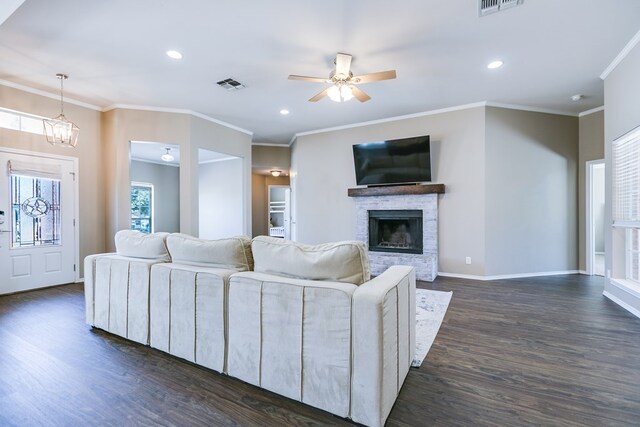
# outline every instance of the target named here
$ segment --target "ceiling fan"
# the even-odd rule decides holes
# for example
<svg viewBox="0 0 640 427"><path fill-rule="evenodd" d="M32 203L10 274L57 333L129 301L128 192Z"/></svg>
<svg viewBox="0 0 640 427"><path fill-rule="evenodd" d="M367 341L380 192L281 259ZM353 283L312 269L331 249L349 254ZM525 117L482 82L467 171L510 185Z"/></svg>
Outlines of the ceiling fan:
<svg viewBox="0 0 640 427"><path fill-rule="evenodd" d="M296 75L289 75L289 80L298 80L321 83L330 83L330 86L308 100L311 102L316 102L327 96L332 100L338 102L348 101L354 97L361 102L366 102L372 98L356 85L397 78L395 69L393 70L371 73L358 76L354 76L350 69L352 59L352 55L341 53L337 53L335 61L335 69L330 74L329 78L312 77Z"/></svg>

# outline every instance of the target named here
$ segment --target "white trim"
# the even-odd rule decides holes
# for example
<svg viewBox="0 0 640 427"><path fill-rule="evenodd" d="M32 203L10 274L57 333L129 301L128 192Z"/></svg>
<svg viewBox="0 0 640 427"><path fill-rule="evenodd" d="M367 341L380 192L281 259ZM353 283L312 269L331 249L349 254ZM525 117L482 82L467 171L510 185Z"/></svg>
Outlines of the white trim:
<svg viewBox="0 0 640 427"><path fill-rule="evenodd" d="M195 111L187 109L183 109L160 107L125 104L112 104L102 109L102 112L107 112L116 109L125 109L145 111L185 114L200 118L243 133L252 136L253 132L223 121L211 117Z"/></svg>
<svg viewBox="0 0 640 427"><path fill-rule="evenodd" d="M75 283L83 283L85 282L85 278L83 277L81 278L77 278L75 279Z"/></svg>
<svg viewBox="0 0 640 427"><path fill-rule="evenodd" d="M252 142L251 146L260 146L277 147L284 148L288 146L287 144L271 143L256 142Z"/></svg>
<svg viewBox="0 0 640 427"><path fill-rule="evenodd" d="M624 47L620 52L607 67L600 76L601 80L605 80L609 75L624 59L636 45L640 40L640 31L638 31Z"/></svg>
<svg viewBox="0 0 640 427"><path fill-rule="evenodd" d="M153 164L164 166L175 167L180 167L180 165L175 163L165 162L161 160L156 161L154 160L146 159L135 157L131 157L130 161L134 161Z"/></svg>
<svg viewBox="0 0 640 427"><path fill-rule="evenodd" d="M525 278L546 276L567 275L577 274L581 273L577 270L568 270L564 271L554 271L546 272L528 273L512 274L489 276L485 276L471 275L451 273L442 272L438 272L438 276L473 280L486 281Z"/></svg>
<svg viewBox="0 0 640 427"><path fill-rule="evenodd" d="M589 275L586 270L580 270L579 269L578 274L585 275Z"/></svg>
<svg viewBox="0 0 640 427"><path fill-rule="evenodd" d="M208 164L232 160L242 159L241 157L233 156L229 156L223 158L207 160L198 162L199 165Z"/></svg>
<svg viewBox="0 0 640 427"><path fill-rule="evenodd" d="M593 191L593 171L595 166L600 165L605 165L605 160L602 159L587 161L585 165L585 176L586 180L585 185L585 236L586 246L585 250L586 260L586 269L585 274L590 275L594 275L595 253L595 231L593 221L592 197Z"/></svg>
<svg viewBox="0 0 640 427"><path fill-rule="evenodd" d="M428 111L399 116L392 117L350 124L307 131L296 133L290 141L289 146L298 136L305 136L314 134L323 133L360 127L396 121L444 113L486 106L487 102L480 102L474 103L451 107Z"/></svg>
<svg viewBox="0 0 640 427"><path fill-rule="evenodd" d="M605 290L602 295L609 299L613 302L637 317L640 318L640 311L628 304L618 298L609 292ZM614 286L615 286L619 288L620 287L614 284Z"/></svg>
<svg viewBox="0 0 640 427"><path fill-rule="evenodd" d="M390 122L415 118L452 112L474 108L485 107L492 107L542 113L567 116L578 117L578 113L572 113L559 110L512 104L500 103L488 101L479 102L433 110L410 114L356 123L301 132L295 133L287 145L291 146L298 137L360 127Z"/></svg>
<svg viewBox="0 0 640 427"><path fill-rule="evenodd" d="M497 102L487 101L486 104L487 107L493 107L509 109L525 111L542 113L575 117L579 115L576 113L572 113L560 110L543 108L534 107L522 105L514 104L501 103Z"/></svg>
<svg viewBox="0 0 640 427"><path fill-rule="evenodd" d="M605 107L604 106L600 106L592 109L581 112L578 115L578 117L582 117L595 113L599 112L604 110Z"/></svg>
<svg viewBox="0 0 640 427"><path fill-rule="evenodd" d="M60 94L58 93L56 94L37 89L32 88L24 85L0 79L0 85L12 88L37 95L52 99L59 101L60 99ZM66 103L71 104L90 109L97 111L104 111L101 107L91 104L73 99L65 96L64 101Z"/></svg>

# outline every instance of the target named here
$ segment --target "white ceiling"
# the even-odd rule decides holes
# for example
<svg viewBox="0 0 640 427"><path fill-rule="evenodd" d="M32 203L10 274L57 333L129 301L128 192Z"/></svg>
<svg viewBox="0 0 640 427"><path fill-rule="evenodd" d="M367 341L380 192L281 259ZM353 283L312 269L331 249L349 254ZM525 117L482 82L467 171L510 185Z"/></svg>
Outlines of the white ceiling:
<svg viewBox="0 0 640 427"><path fill-rule="evenodd" d="M254 142L287 143L295 133L483 101L523 105L569 113L581 112L603 105L603 83L598 77L640 28L640 0L525 0L523 5L479 19L477 1L415 0L392 2L377 0L281 0L274 2L247 0L225 1L187 0L120 0L98 1L76 0L27 0L0 27L0 79L55 93L59 84L54 74L61 72L71 75L65 86L67 96L105 108L116 103L193 110L254 132ZM374 98L363 105L354 100L340 105L327 99L312 104L306 101L324 85L287 80L288 73L327 77L337 51L353 54L352 69L356 75L396 68L398 79L361 86ZM231 76L247 86L242 90L229 93L214 83ZM168 48L183 52L183 61L170 60L164 53ZM487 62L499 58L506 64L498 70L487 70ZM581 102L570 102L569 96L580 93L586 96ZM287 117L278 113L282 107L292 111Z"/></svg>

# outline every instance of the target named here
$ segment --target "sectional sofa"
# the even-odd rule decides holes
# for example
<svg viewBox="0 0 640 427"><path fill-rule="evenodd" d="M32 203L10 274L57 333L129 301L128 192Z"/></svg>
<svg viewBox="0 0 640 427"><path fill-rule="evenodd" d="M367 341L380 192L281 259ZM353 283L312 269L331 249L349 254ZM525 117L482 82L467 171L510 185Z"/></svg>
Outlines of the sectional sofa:
<svg viewBox="0 0 640 427"><path fill-rule="evenodd" d="M365 425L380 426L385 422L408 372L415 351L415 273L412 267L394 266L371 280L366 248L362 242L343 242L310 246L263 236L250 239L243 237L208 241L181 234L158 233L147 235L131 231L120 231L115 235L116 253L92 255L85 259L86 322L90 325L154 348Z"/></svg>

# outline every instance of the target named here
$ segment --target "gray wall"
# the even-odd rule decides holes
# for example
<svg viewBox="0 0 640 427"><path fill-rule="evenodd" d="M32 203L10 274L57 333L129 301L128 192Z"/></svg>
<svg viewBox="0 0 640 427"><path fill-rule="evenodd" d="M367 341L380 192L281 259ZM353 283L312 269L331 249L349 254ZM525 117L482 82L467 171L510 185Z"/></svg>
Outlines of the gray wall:
<svg viewBox="0 0 640 427"><path fill-rule="evenodd" d="M574 117L508 109L488 107L486 113L485 165L486 171L485 191L486 221L486 275L492 276L499 275L577 270L577 193L578 119Z"/></svg>
<svg viewBox="0 0 640 427"><path fill-rule="evenodd" d="M606 224L612 224L612 182L611 177L612 141L640 125L640 45L636 45L612 72L607 77L604 82L605 104L605 130L606 200ZM612 278L625 278L624 230L608 226L605 231L605 289L608 293L634 309L640 311L640 298L633 294L611 283L608 276L609 270Z"/></svg>
<svg viewBox="0 0 640 427"><path fill-rule="evenodd" d="M446 184L446 194L439 196L439 272L469 275L488 276L573 270L577 269L577 194L578 118L498 108L475 107L467 109L301 136L293 144L291 181L293 205L294 239L307 243L314 243L355 238L355 202L347 196L347 188L356 186L351 145L383 139L429 134L432 142L433 181ZM465 257L471 257L472 265L465 265Z"/></svg>
<svg viewBox="0 0 640 427"><path fill-rule="evenodd" d="M252 165L254 169L268 170L275 169L286 171L288 171L290 167L290 162L291 150L289 146L279 147L270 146L252 145Z"/></svg>
<svg viewBox="0 0 640 427"><path fill-rule="evenodd" d="M604 159L604 111L600 111L579 118L579 149L578 172L578 240L579 270L583 271L586 270L586 163L588 161Z"/></svg>
<svg viewBox="0 0 640 427"><path fill-rule="evenodd" d="M291 174L293 238L304 243L316 243L340 240L355 239L355 201L347 196L347 189L356 185L352 150L352 145L384 139L407 137L426 134L431 136L432 147L433 181L446 184L446 194L439 196L439 271L473 275L485 275L485 235L484 159L485 111L484 106L468 109L362 126L298 137L292 148L292 169ZM468 256L472 257L472 265L466 265L464 259Z"/></svg>
<svg viewBox="0 0 640 427"><path fill-rule="evenodd" d="M199 165L199 237L205 239L215 239L235 236L243 234L243 207L244 203L243 192L244 183L243 174L243 159L233 159L202 164Z"/></svg>
<svg viewBox="0 0 640 427"><path fill-rule="evenodd" d="M179 232L180 228L180 206L179 179L180 171L178 167L169 166L146 162L136 161L131 161L130 170L130 175L131 181L150 183L154 185L154 213L155 217L154 222L154 232Z"/></svg>

